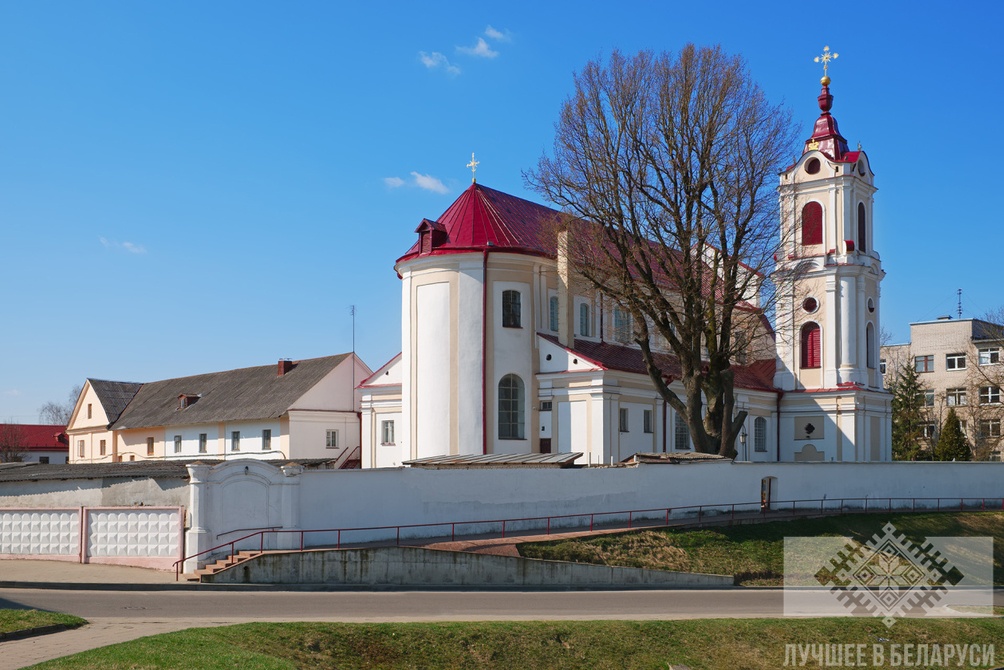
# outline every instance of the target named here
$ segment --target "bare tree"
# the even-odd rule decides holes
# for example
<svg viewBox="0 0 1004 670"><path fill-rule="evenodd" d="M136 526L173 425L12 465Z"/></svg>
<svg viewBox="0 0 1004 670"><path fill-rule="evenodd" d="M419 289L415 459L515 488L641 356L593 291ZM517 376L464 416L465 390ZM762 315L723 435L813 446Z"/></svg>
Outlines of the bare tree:
<svg viewBox="0 0 1004 670"><path fill-rule="evenodd" d="M567 245L577 273L631 316L632 338L640 347L650 378L665 401L686 420L696 450L734 457L734 446L747 412L735 412L734 383L735 333L763 317L762 286L780 246L776 178L795 148L790 111L769 103L740 58L727 55L719 47L699 48L688 44L677 56L644 52L630 58L615 51L606 65L593 60L575 78L575 91L561 108L552 157L543 156L535 169L524 175L528 184L576 220L592 224L571 225ZM677 361L671 363L652 352L654 336L666 343ZM677 375L685 391L682 397L669 387Z"/></svg>
<svg viewBox="0 0 1004 670"><path fill-rule="evenodd" d="M0 462L4 463L17 462L22 462L26 454L27 442L26 436L22 427L15 423L9 421L4 423L0 423Z"/></svg>
<svg viewBox="0 0 1004 670"><path fill-rule="evenodd" d="M62 403L51 401L46 402L39 410L39 419L40 423L54 425L68 425L77 400L82 390L82 385L77 385L72 388L66 401Z"/></svg>

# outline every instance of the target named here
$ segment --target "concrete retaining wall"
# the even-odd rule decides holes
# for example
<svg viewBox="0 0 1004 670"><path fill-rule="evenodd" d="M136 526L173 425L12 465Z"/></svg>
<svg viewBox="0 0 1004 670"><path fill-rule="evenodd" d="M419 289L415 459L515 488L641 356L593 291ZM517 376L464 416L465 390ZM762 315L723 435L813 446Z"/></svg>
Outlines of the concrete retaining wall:
<svg viewBox="0 0 1004 670"><path fill-rule="evenodd" d="M211 583L298 584L325 584L335 586L437 589L442 588L534 588L567 589L723 588L734 585L732 576L676 572L562 562L405 547L284 552L264 554L207 578Z"/></svg>

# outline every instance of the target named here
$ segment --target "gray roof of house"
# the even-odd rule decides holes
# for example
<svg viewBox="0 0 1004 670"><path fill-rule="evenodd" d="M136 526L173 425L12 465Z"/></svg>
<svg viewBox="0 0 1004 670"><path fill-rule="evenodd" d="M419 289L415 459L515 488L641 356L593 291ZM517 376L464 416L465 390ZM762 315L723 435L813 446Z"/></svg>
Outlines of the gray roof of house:
<svg viewBox="0 0 1004 670"><path fill-rule="evenodd" d="M31 462L13 463L0 463L0 482L93 479L141 479L145 478L166 479L190 479L186 465L197 463L215 465L225 462L219 459L159 460L111 463L45 464ZM276 459L262 461L276 467L287 465L300 465L307 469L327 469L334 459L302 459L296 460Z"/></svg>
<svg viewBox="0 0 1004 670"><path fill-rule="evenodd" d="M109 381L105 380L87 379L104 409L110 423L115 422L142 385L141 383Z"/></svg>
<svg viewBox="0 0 1004 670"><path fill-rule="evenodd" d="M248 420L273 419L282 416L300 398L351 354L342 354L295 362L291 370L278 377L276 364L171 379L143 384L112 427L116 430L133 428ZM199 396L197 400L183 409L179 409L179 395Z"/></svg>

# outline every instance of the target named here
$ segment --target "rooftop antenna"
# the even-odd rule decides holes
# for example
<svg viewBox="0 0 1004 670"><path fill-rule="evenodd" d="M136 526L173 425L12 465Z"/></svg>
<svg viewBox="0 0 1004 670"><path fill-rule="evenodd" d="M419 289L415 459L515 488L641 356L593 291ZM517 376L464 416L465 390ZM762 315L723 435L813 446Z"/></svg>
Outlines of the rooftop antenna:
<svg viewBox="0 0 1004 670"><path fill-rule="evenodd" d="M962 290L960 287L957 291L957 317L960 321L962 318Z"/></svg>

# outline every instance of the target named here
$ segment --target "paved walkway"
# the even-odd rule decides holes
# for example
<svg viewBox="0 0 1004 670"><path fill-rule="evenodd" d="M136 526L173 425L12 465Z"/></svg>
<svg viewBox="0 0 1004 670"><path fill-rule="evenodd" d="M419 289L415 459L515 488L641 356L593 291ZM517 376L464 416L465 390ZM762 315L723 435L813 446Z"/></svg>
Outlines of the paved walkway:
<svg viewBox="0 0 1004 670"><path fill-rule="evenodd" d="M4 668L23 668L46 661L113 644L130 641L138 638L196 627L227 625L246 622L246 620L223 621L193 620L183 621L134 618L95 618L81 628L30 638L0 643L0 655Z"/></svg>

